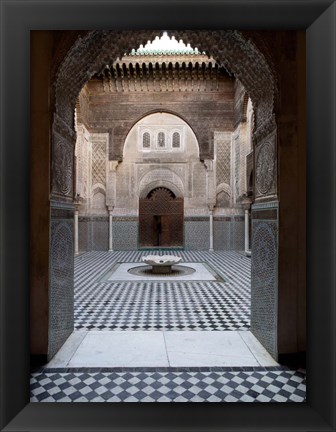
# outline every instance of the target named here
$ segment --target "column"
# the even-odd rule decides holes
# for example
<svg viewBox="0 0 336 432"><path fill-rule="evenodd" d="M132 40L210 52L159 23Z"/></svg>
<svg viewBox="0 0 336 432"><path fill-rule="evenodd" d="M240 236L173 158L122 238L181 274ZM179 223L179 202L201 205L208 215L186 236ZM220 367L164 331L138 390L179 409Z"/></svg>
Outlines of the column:
<svg viewBox="0 0 336 432"><path fill-rule="evenodd" d="M108 205L109 217L109 251L113 251L113 219L112 215L113 207L109 206Z"/></svg>
<svg viewBox="0 0 336 432"><path fill-rule="evenodd" d="M79 213L78 206L75 205L74 220L74 249L75 255L79 253L79 247L78 230L78 217Z"/></svg>
<svg viewBox="0 0 336 432"><path fill-rule="evenodd" d="M245 253L249 251L250 247L249 249L249 210L247 209L245 209Z"/></svg>
<svg viewBox="0 0 336 432"><path fill-rule="evenodd" d="M244 221L244 243L245 255L250 257L251 255L250 245L249 236L249 216L251 204L251 198L249 197L245 194L242 199L241 202L242 209L244 210L244 216L245 214Z"/></svg>
<svg viewBox="0 0 336 432"><path fill-rule="evenodd" d="M212 252L214 251L213 244L213 207L209 207L210 214L209 215L210 234L209 249L210 252Z"/></svg>
<svg viewBox="0 0 336 432"><path fill-rule="evenodd" d="M215 174L214 171L214 163L212 159L207 159L203 161L206 171L207 193L207 203L209 210L209 225L210 231L209 236L210 234L209 245L209 251L214 251L213 244L213 212L216 202Z"/></svg>

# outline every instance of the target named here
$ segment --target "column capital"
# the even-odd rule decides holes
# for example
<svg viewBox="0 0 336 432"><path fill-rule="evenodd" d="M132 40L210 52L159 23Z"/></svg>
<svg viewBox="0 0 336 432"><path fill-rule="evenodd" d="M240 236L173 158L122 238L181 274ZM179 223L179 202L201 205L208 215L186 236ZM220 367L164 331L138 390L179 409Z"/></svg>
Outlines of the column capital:
<svg viewBox="0 0 336 432"><path fill-rule="evenodd" d="M113 205L107 205L107 208L110 214L111 212L112 214L114 207Z"/></svg>
<svg viewBox="0 0 336 432"><path fill-rule="evenodd" d="M115 172L117 169L119 162L120 161L115 160L111 160L108 162L109 166L109 170L113 172Z"/></svg>
<svg viewBox="0 0 336 432"><path fill-rule="evenodd" d="M212 172L213 170L213 162L215 162L211 159L205 159L204 158L203 163L205 167L208 172Z"/></svg>
<svg viewBox="0 0 336 432"><path fill-rule="evenodd" d="M240 204L243 210L249 210L251 206L252 202L252 201L251 197L250 197L245 194L246 195L243 195L240 201Z"/></svg>

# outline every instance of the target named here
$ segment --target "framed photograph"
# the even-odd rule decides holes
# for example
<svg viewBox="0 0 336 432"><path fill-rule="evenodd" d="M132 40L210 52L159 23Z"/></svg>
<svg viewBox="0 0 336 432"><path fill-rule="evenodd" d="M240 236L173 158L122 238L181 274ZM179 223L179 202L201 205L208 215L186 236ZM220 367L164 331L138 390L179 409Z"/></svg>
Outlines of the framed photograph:
<svg viewBox="0 0 336 432"><path fill-rule="evenodd" d="M1 431L38 430L163 430L168 431L207 430L335 430L335 212L335 101L336 5L334 0L290 2L284 0L254 1L199 0L164 3L159 1L5 1L1 3L1 274ZM74 254L80 267L81 251L113 250L143 250L137 259L121 258L108 267L82 260L82 268L103 284L149 280L149 273L160 283L174 272L176 282L201 281L207 286L229 282L232 275L221 270L214 258L202 261L195 251L207 249L208 258L218 250L232 249L251 271L252 297L247 321L221 327L211 315L183 299L183 323L194 313L203 313L184 330L250 330L254 346L241 336L252 360L239 367L245 374L270 371L276 362L307 370L307 394L265 391L258 400L257 392L234 385L229 399L220 400L216 389L200 378L184 396L167 387L167 397L150 398L139 389L119 401L96 396L73 398L61 375L81 371L80 347L92 360L85 370L89 375L113 370L121 373L144 372L144 367L163 376L173 364L175 373L237 373L234 363L188 363L186 351L179 357L169 351L169 338L163 340L169 363L153 363L159 341L146 350L144 338L135 343L146 358L143 363L94 363L100 354L95 341L84 346L76 335L75 348L65 344L74 328ZM76 330L158 330L183 330L174 321L148 323L138 318L142 312L115 324L110 317L89 310L98 292L82 299L87 306ZM62 398L58 404L52 382L39 383L31 372L52 359L47 371L54 374ZM143 256L146 250L173 251L169 256ZM124 340L121 332L112 350L120 350ZM118 291L114 298L129 298L131 293ZM229 240L222 234L229 228ZM281 367L272 370L281 374Z"/></svg>

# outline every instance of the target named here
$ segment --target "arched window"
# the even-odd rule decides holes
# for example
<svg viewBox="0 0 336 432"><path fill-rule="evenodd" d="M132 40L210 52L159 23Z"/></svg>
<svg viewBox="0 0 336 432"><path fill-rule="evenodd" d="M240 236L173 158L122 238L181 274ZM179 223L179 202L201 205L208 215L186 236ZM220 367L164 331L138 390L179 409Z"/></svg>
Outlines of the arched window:
<svg viewBox="0 0 336 432"><path fill-rule="evenodd" d="M143 137L143 148L150 148L150 136L149 132L144 132Z"/></svg>
<svg viewBox="0 0 336 432"><path fill-rule="evenodd" d="M180 133L176 132L173 133L172 143L172 147L175 148L180 148L181 144Z"/></svg>
<svg viewBox="0 0 336 432"><path fill-rule="evenodd" d="M164 132L160 132L158 133L157 146L160 148L164 148L165 146L165 136Z"/></svg>

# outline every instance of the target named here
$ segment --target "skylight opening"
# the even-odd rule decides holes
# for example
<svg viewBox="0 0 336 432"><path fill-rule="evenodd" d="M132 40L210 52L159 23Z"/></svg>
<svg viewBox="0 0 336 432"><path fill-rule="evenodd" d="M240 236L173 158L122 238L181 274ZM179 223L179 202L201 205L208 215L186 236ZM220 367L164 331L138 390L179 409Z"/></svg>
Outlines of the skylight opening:
<svg viewBox="0 0 336 432"><path fill-rule="evenodd" d="M141 44L138 49L132 49L130 55L134 56L153 55L205 55L205 52L200 52L197 47L192 48L189 43L185 44L181 38L178 42L173 35L171 38L165 30L160 38L157 35L153 41L148 41L145 46Z"/></svg>

